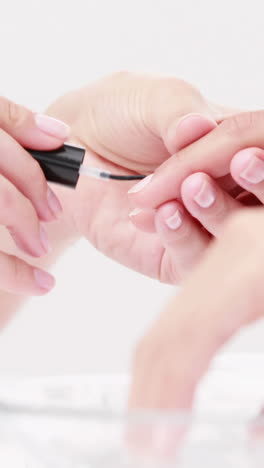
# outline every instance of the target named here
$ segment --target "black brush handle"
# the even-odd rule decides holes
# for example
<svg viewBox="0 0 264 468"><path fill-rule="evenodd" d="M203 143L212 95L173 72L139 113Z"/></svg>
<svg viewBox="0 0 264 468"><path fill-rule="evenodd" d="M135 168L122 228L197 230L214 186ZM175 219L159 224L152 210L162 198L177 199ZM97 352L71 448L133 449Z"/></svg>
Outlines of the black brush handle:
<svg viewBox="0 0 264 468"><path fill-rule="evenodd" d="M85 153L85 149L65 144L63 146L57 149L49 151L43 151L27 149L34 159L37 160L45 176L48 181L64 185L70 187L75 188L79 178L79 171L84 159Z"/></svg>

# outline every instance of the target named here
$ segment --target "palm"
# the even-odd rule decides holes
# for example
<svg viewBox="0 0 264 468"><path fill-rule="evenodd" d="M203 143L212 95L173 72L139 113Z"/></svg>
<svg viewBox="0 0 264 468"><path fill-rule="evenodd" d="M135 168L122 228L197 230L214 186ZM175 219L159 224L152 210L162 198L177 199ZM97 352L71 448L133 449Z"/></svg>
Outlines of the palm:
<svg viewBox="0 0 264 468"><path fill-rule="evenodd" d="M78 210L76 214L77 225L90 241L101 251L119 262L144 274L168 282L175 281L175 275L169 273L172 267L168 256L156 234L144 233L136 229L129 219L128 215L130 210L126 194L129 187L128 183L120 182L105 182L91 181L89 189L86 182L81 182L78 191ZM88 215L85 220L84 214L84 210ZM113 164L113 170L117 168Z"/></svg>

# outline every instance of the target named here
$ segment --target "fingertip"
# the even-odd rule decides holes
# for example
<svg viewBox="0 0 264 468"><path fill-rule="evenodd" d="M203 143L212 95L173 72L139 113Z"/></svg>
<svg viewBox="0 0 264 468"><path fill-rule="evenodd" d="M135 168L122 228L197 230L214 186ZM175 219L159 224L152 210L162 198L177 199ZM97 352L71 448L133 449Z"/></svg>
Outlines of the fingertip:
<svg viewBox="0 0 264 468"><path fill-rule="evenodd" d="M33 270L33 274L36 286L38 287L40 295L45 294L49 292L54 288L55 284L55 279L52 275L45 271L38 268L34 268Z"/></svg>
<svg viewBox="0 0 264 468"><path fill-rule="evenodd" d="M137 208L148 210L155 208L155 202L153 205L153 192L151 180L153 179L154 173L153 173L143 179L139 182L135 184L129 189L127 194L131 202L131 205ZM155 190L155 197L160 193L160 190ZM156 182L155 185L156 188Z"/></svg>
<svg viewBox="0 0 264 468"><path fill-rule="evenodd" d="M34 119L37 129L41 131L45 135L59 141L65 141L70 135L70 127L64 122L47 115L43 114L38 114L34 114Z"/></svg>
<svg viewBox="0 0 264 468"><path fill-rule="evenodd" d="M181 186L181 193L183 200L188 199L190 199L194 197L201 186L201 184L207 180L208 180L208 178L207 174L201 172L197 172L197 173L192 174L186 178L183 182Z"/></svg>
<svg viewBox="0 0 264 468"><path fill-rule="evenodd" d="M181 226L182 222L183 213L182 212L182 207L180 203L176 201L171 201L164 204L158 208L155 217L155 225L158 232L161 230L164 231L164 230L173 231L177 230Z"/></svg>
<svg viewBox="0 0 264 468"><path fill-rule="evenodd" d="M136 228L144 232L153 233L155 233L155 211L153 210L145 210L137 208L134 209L134 210L129 213L129 216L130 220Z"/></svg>
<svg viewBox="0 0 264 468"><path fill-rule="evenodd" d="M167 134L165 141L166 146L171 155L178 151L204 136L211 131L217 126L216 122L212 119L206 116L199 114L193 113L184 116L178 121L172 123L169 128Z"/></svg>
<svg viewBox="0 0 264 468"><path fill-rule="evenodd" d="M259 148L254 147L250 148L247 148L240 151L235 154L232 159L230 165L230 172L235 181L239 181L241 177L241 176L250 163L254 157L259 157L260 159L264 159L264 151Z"/></svg>
<svg viewBox="0 0 264 468"><path fill-rule="evenodd" d="M35 113L23 106L17 104L2 98L0 99L1 115L1 128L25 148L45 150L49 150L54 149L62 145L64 141L68 139L70 135L70 127L65 123L59 120L44 114Z"/></svg>

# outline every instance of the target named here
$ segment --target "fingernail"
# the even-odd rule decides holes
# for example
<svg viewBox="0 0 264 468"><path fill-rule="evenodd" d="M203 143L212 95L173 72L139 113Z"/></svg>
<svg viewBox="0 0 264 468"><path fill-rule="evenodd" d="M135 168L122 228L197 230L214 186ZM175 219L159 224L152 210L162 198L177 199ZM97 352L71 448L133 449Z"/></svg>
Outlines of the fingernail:
<svg viewBox="0 0 264 468"><path fill-rule="evenodd" d="M216 199L216 195L215 192L211 186L208 182L204 181L201 186L200 190L198 192L193 198L196 203L202 208L208 208L212 206Z"/></svg>
<svg viewBox="0 0 264 468"><path fill-rule="evenodd" d="M264 161L259 158L255 156L252 156L251 160L247 167L241 172L240 177L248 182L253 184L257 184L263 181L264 179Z"/></svg>
<svg viewBox="0 0 264 468"><path fill-rule="evenodd" d="M182 131L183 126L188 125L188 128L190 124L191 128L193 128L197 123L200 124L200 123L209 122L214 124L215 125L216 125L215 120L207 116L197 113L189 113L182 117L177 124L176 129L178 130L180 127Z"/></svg>
<svg viewBox="0 0 264 468"><path fill-rule="evenodd" d="M168 148L171 154L176 152L187 146L203 136L207 133L212 130L216 127L216 122L211 118L204 115L199 114L195 113L191 113L184 116L176 123L172 123L168 130L167 139Z"/></svg>
<svg viewBox="0 0 264 468"><path fill-rule="evenodd" d="M68 125L61 121L47 115L41 114L35 114L35 121L37 126L40 130L48 135L59 138L60 139L65 139L69 136L70 132L70 128Z"/></svg>
<svg viewBox="0 0 264 468"><path fill-rule="evenodd" d="M138 183L131 188L128 192L129 193L135 193L141 191L151 180L154 174L150 174L150 175L146 177Z"/></svg>
<svg viewBox="0 0 264 468"><path fill-rule="evenodd" d="M57 217L62 213L62 207L57 197L52 190L48 186L47 194L47 198L48 204L53 214Z"/></svg>
<svg viewBox="0 0 264 468"><path fill-rule="evenodd" d="M52 289L54 287L55 281L53 277L48 273L44 271L37 268L36 268L33 270L35 279L38 286L42 289L47 290L47 291Z"/></svg>
<svg viewBox="0 0 264 468"><path fill-rule="evenodd" d="M174 230L176 230L181 226L182 222L182 218L179 212L179 210L177 210L174 214L165 220L165 223L169 229Z"/></svg>
<svg viewBox="0 0 264 468"><path fill-rule="evenodd" d="M132 217L137 215L143 212L143 210L139 208L135 208L134 210L129 213L129 217Z"/></svg>
<svg viewBox="0 0 264 468"><path fill-rule="evenodd" d="M51 250L51 246L49 242L48 235L44 227L41 224L40 229L40 239L42 246L46 253L49 253Z"/></svg>

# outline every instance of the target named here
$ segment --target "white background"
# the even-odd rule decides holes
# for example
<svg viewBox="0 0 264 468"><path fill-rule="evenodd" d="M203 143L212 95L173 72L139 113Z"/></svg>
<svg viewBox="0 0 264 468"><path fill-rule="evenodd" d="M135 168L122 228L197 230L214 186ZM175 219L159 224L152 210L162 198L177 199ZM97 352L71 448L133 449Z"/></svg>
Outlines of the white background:
<svg viewBox="0 0 264 468"><path fill-rule="evenodd" d="M102 75L122 69L168 73L183 77L197 85L211 100L252 109L264 107L264 67L263 63L264 29L263 25L264 9L262 0L224 0L218 1L180 0L104 0L0 0L0 93L35 110L43 110L54 98L72 88L76 88ZM30 300L0 337L0 374L57 374L93 371L116 371L126 369L133 344L142 331L161 309L171 289L127 270L105 258L83 240L61 260L55 269L58 286L49 297ZM258 325L237 340L233 348L248 351L261 349L264 336L263 326Z"/></svg>

